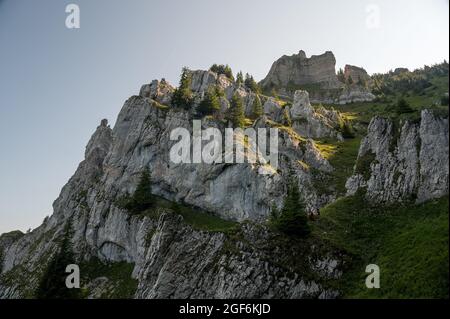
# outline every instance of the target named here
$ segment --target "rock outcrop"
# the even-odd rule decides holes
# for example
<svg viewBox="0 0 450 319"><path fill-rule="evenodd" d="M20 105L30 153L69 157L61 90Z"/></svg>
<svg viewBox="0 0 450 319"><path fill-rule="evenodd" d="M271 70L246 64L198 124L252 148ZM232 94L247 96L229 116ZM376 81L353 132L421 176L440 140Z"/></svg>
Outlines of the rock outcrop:
<svg viewBox="0 0 450 319"><path fill-rule="evenodd" d="M149 85L143 86L139 95L128 99L119 114L113 130L104 119L88 142L84 159L53 205L53 215L45 220L41 226L29 233L10 241L2 241L1 255L0 298L31 297L51 256L56 252L66 224L70 222L73 229L71 240L78 259L87 260L93 258L113 262L123 261L135 264L132 276L139 281L135 297L143 298L206 297L265 298L335 297L337 293L334 289L323 286L323 278L338 276L341 262L335 252L329 249L317 251L317 243L305 242L301 250L305 252L293 258L296 269L281 269L277 262L285 255L277 255L283 250L288 255L296 255L288 247L276 248L263 246L265 236L274 236L263 226L254 224L266 220L273 206L280 208L286 192L287 173L297 175L299 189L311 211L331 201L333 196L320 194L315 190L309 168L330 173L333 169L316 147L313 141L303 138L287 127L279 127L279 167L270 174L260 174L261 170L272 169L263 163L221 164L176 164L169 160L170 148L176 142L170 140L170 132L175 128L184 127L192 133L192 111L173 108L169 103L173 88L165 81L154 81ZM251 221L240 226L241 239L231 238L223 233L203 232L182 223L181 217L171 211L154 212L152 216L132 216L117 203L123 196L134 192L142 172L145 168L151 172L152 193L168 200L200 208L228 220ZM201 94L211 84L217 85L221 78L211 76L204 71L192 82L197 94ZM225 88L243 94L247 105L255 95L232 83ZM266 116L254 122L255 127L268 127L278 124ZM215 127L224 132L224 122L204 119L203 127ZM100 283L108 283L106 278L97 278ZM99 287L91 295L99 296ZM238 141L245 143L241 136Z"/></svg>
<svg viewBox="0 0 450 319"><path fill-rule="evenodd" d="M351 80L351 81L357 84L359 83L363 85L369 85L373 82L372 81L371 77L369 76L364 68L359 67L351 65L345 65L344 72L344 77L347 83Z"/></svg>
<svg viewBox="0 0 450 319"><path fill-rule="evenodd" d="M312 103L337 104L344 104L356 102L372 101L375 97L368 88L371 82L371 78L364 69L356 66L346 65L344 75L344 79L352 78L354 82L350 85L339 81L335 71L336 60L332 52L328 51L321 55L313 56L307 58L304 50L291 56L284 56L277 60L272 66L268 74L260 83L264 90L269 91L275 89L279 95L285 98L292 99L295 91L300 89L308 91Z"/></svg>
<svg viewBox="0 0 450 319"><path fill-rule="evenodd" d="M368 128L368 135L361 143L354 175L348 179L346 185L349 195L355 194L359 190L365 191L367 199L380 203L389 203L412 200L422 202L429 199L441 197L448 194L449 171L448 164L449 157L448 124L448 117L442 117L429 110L423 110L419 122L406 121L397 125L393 121L378 117L373 118Z"/></svg>
<svg viewBox="0 0 450 319"><path fill-rule="evenodd" d="M333 110L328 110L323 107L319 107L318 109L314 109L311 105L309 99L309 95L307 91L297 90L294 95L294 100L291 108L290 109L290 114L292 121L292 126L295 131L302 136L314 138L318 138L331 137L341 141L343 140L342 134L338 130L340 126L345 120L339 113Z"/></svg>
<svg viewBox="0 0 450 319"><path fill-rule="evenodd" d="M338 80L336 75L335 68L336 60L332 52L328 51L321 55L314 55L308 58L303 50L298 53L291 56L284 56L274 62L267 76L261 81L261 86L269 88L273 87L282 88L280 87L297 86L314 83L326 88L339 88L341 85Z"/></svg>

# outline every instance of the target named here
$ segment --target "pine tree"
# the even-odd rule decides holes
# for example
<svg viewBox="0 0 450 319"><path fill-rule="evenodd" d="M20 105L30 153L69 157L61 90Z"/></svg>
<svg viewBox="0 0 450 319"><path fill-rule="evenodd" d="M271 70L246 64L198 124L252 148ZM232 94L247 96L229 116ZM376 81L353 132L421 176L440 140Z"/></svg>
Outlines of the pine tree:
<svg viewBox="0 0 450 319"><path fill-rule="evenodd" d="M273 223L276 228L280 231L289 236L303 237L309 234L310 230L307 217L305 210L305 204L301 199L297 184L295 179L292 179L288 188L288 193L284 201L283 207L277 218Z"/></svg>
<svg viewBox="0 0 450 319"><path fill-rule="evenodd" d="M236 79L236 83L238 84L242 84L244 83L244 79L242 71L239 71L237 74Z"/></svg>
<svg viewBox="0 0 450 319"><path fill-rule="evenodd" d="M75 259L72 246L70 239L72 237L71 222L68 222L65 228L64 236L61 242L58 250L51 259L41 278L35 294L35 299L76 299L81 298L81 293L79 289L75 288L69 289L66 285L66 279L69 274L65 272L67 266L75 263Z"/></svg>
<svg viewBox="0 0 450 319"><path fill-rule="evenodd" d="M397 101L397 105L396 110L398 114L410 113L414 112L414 111L409 104L404 98L402 98Z"/></svg>
<svg viewBox="0 0 450 319"><path fill-rule="evenodd" d="M146 168L141 175L140 180L134 193L126 208L132 212L138 213L143 211L153 206L153 197L151 191L151 180L149 171Z"/></svg>
<svg viewBox="0 0 450 319"><path fill-rule="evenodd" d="M262 105L261 100L258 94L256 94L252 105L252 115L253 119L256 119L263 115L263 109Z"/></svg>
<svg viewBox="0 0 450 319"><path fill-rule="evenodd" d="M192 105L193 101L193 94L191 88L191 84L192 80L190 71L184 66L181 76L180 80L179 87L175 89L172 98L172 103L174 106L186 109L190 109Z"/></svg>
<svg viewBox="0 0 450 319"><path fill-rule="evenodd" d="M234 94L231 100L230 107L228 110L226 118L232 123L233 127L243 127L245 123L245 120L243 104L242 98L236 93L237 94Z"/></svg>
<svg viewBox="0 0 450 319"><path fill-rule="evenodd" d="M211 115L212 114L219 110L220 110L220 104L218 94L216 89L212 87L210 87L205 94L204 98L203 99L200 103L197 109L197 112L199 116Z"/></svg>
<svg viewBox="0 0 450 319"><path fill-rule="evenodd" d="M253 76L252 76L247 73L246 74L244 82L244 85L249 89L255 93L260 93L261 90L260 90L259 86L254 79Z"/></svg>

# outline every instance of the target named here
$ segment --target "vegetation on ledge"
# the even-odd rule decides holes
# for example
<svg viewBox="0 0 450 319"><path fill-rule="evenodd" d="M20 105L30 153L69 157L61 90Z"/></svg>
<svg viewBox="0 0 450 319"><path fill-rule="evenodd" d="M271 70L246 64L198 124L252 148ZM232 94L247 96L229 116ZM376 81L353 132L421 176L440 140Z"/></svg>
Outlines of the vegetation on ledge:
<svg viewBox="0 0 450 319"><path fill-rule="evenodd" d="M343 277L339 281L339 289L344 293L343 298L449 298L449 274L449 229L448 198L443 198L416 205L412 204L401 206L370 206L361 193L351 197L342 198L326 207L322 210L320 218L313 226L313 233L325 240L331 245L342 249L352 256L350 267L343 273ZM367 289L365 285L365 279L368 275L364 268L369 264L376 264L380 267L381 289Z"/></svg>

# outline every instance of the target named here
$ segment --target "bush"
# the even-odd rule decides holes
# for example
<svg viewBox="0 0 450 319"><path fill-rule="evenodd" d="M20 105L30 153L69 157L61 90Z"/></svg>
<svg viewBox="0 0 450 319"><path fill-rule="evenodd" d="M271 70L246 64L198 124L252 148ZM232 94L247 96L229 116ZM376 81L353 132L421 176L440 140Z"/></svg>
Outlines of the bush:
<svg viewBox="0 0 450 319"><path fill-rule="evenodd" d="M353 138L355 137L355 133L352 125L351 122L347 121L344 121L341 129L342 137L345 138Z"/></svg>

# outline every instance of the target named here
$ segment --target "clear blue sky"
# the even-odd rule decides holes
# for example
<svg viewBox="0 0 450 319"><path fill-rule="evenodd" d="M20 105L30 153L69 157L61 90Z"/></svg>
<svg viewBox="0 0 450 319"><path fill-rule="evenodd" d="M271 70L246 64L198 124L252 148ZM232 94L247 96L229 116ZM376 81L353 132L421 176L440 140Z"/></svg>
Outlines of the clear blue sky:
<svg viewBox="0 0 450 319"><path fill-rule="evenodd" d="M420 1L402 0L370 1L310 1L288 0L284 1L238 0L217 1L205 0L176 1L104 0L0 0L0 233L16 229L24 230L38 226L44 217L52 213L51 204L83 158L84 148L90 136L102 118L108 118L112 125L126 97L137 93L141 85L161 76L176 84L182 66L206 69L213 63L227 63L234 69L252 73L258 81L265 76L274 60L283 55L296 53L303 48L308 56L329 50L334 51L339 68L348 63L365 67L370 73L387 71L396 67L415 68L449 59L448 24L448 0ZM81 29L71 31L65 27L65 6L70 3L78 4L81 11ZM366 8L370 4L376 4L380 14L378 28L368 28Z"/></svg>

